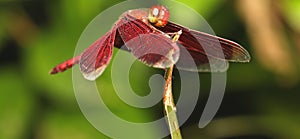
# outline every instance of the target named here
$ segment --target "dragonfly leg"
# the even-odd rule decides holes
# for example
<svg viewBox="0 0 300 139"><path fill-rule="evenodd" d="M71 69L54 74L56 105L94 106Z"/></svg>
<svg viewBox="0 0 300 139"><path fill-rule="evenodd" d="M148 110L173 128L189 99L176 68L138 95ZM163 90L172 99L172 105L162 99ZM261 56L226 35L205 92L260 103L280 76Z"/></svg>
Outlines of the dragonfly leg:
<svg viewBox="0 0 300 139"><path fill-rule="evenodd" d="M171 37L173 42L179 41L178 40L179 38L182 33L182 30L178 30L180 31L169 33L165 33Z"/></svg>
<svg viewBox="0 0 300 139"><path fill-rule="evenodd" d="M178 41L179 38L182 33L182 30L178 30L180 31L173 33L172 40L174 42Z"/></svg>

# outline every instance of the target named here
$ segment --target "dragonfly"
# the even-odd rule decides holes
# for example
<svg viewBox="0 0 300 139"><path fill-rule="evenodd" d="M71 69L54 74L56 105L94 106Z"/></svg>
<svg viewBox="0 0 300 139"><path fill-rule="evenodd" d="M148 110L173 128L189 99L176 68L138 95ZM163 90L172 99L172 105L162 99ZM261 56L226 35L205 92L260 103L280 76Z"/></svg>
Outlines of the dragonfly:
<svg viewBox="0 0 300 139"><path fill-rule="evenodd" d="M250 57L249 52L236 42L206 33L188 28L184 26L169 21L170 13L166 7L161 5L155 5L150 8L129 10L123 13L108 32L93 43L80 54L54 67L50 72L50 74L54 74L59 73L71 68L76 64L79 64L80 70L85 78L92 81L98 78L103 72L110 62L113 52L113 47L115 47L129 52L140 61L151 67L165 69L175 64L176 68L189 71L204 72L219 72L226 71L228 67L228 62L250 62ZM217 63L225 63L225 66L221 64Z"/></svg>

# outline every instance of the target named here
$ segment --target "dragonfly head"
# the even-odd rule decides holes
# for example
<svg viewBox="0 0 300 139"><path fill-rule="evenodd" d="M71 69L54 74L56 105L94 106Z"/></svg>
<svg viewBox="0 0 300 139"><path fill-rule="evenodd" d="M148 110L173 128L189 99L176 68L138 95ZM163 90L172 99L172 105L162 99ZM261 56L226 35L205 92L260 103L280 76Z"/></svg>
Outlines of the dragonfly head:
<svg viewBox="0 0 300 139"><path fill-rule="evenodd" d="M149 22L153 24L158 27L164 27L168 22L170 14L168 9L166 7L159 5L154 5L156 6L152 6L149 11L149 15L148 18Z"/></svg>

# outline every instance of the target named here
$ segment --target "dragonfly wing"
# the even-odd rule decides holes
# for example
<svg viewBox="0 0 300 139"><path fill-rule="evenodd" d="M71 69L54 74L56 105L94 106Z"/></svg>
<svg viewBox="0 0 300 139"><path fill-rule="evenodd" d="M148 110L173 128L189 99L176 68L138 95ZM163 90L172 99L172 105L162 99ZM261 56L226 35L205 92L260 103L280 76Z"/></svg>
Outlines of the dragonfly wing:
<svg viewBox="0 0 300 139"><path fill-rule="evenodd" d="M150 24L144 21L125 14L120 20L117 24L118 28L118 32L124 43L126 48L140 61L144 63L149 66L152 66L158 68L166 68L176 63L179 57L179 49L176 43L172 41L172 38L168 35L156 29Z"/></svg>
<svg viewBox="0 0 300 139"><path fill-rule="evenodd" d="M80 61L80 69L85 78L89 80L94 80L101 75L107 66L110 61L112 57L112 54L114 42L116 34L116 29L114 26L114 28L96 41L82 53Z"/></svg>
<svg viewBox="0 0 300 139"><path fill-rule="evenodd" d="M188 71L201 72L223 72L227 70L229 66L228 62L226 60L213 57L205 55L195 51L190 51L180 44L178 44L180 49L180 56L178 62L176 63L176 67L179 69Z"/></svg>
<svg viewBox="0 0 300 139"><path fill-rule="evenodd" d="M158 28L160 30L167 33L176 32L179 30L183 30L178 42L180 45L181 52L179 60L177 66L179 68L188 70L190 68L191 68L193 63L197 65L198 71L224 71L229 67L226 61L237 62L247 62L250 60L250 56L248 52L242 47L238 44L232 41L215 36L205 33L186 28L186 27L171 22L167 22L169 23L164 27ZM184 49L189 53L182 53L182 49ZM210 65L215 68L210 68L206 65ZM190 60L194 61L189 64ZM192 56L192 58L190 57L187 58L187 56ZM194 69L190 69L190 70L194 70Z"/></svg>

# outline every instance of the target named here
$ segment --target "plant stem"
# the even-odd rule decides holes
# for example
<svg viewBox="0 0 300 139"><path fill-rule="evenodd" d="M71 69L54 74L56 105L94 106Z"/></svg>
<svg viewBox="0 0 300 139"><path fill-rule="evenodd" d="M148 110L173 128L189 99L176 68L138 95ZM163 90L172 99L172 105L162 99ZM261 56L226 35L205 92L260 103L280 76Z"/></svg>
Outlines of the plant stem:
<svg viewBox="0 0 300 139"><path fill-rule="evenodd" d="M182 139L178 122L176 114L176 107L174 103L172 92L172 79L173 67L174 67L173 64L170 68L166 69L165 76L166 83L165 84L163 101L164 105L165 116L166 114L167 119L166 119L168 124L172 139Z"/></svg>

